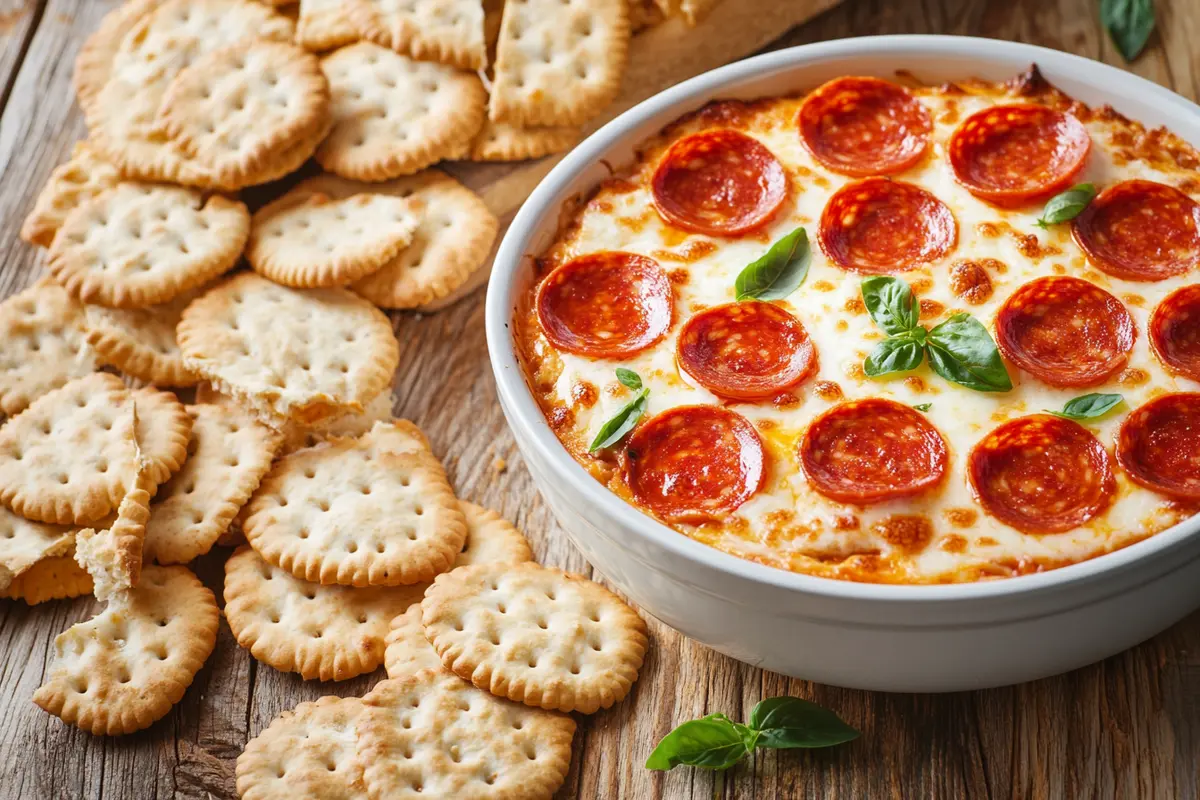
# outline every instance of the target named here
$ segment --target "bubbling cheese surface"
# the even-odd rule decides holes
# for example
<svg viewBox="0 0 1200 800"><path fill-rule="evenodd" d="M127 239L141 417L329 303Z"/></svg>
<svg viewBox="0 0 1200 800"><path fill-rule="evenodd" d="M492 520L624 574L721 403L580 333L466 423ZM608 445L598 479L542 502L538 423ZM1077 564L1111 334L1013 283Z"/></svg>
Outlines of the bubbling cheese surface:
<svg viewBox="0 0 1200 800"><path fill-rule="evenodd" d="M1046 410L1060 410L1068 400L1089 392L1121 393L1126 403L1107 417L1082 421L1112 455L1117 429L1130 410L1166 392L1200 391L1200 383L1168 373L1152 351L1146 335L1148 317L1161 299L1180 286L1198 282L1195 270L1167 280L1137 283L1111 277L1090 265L1071 236L1069 224L1036 227L1044 202L1005 210L976 198L957 182L946 157L946 142L967 116L996 103L1039 102L1070 110L1086 125L1093 146L1078 181L1103 186L1138 177L1178 187L1195 198L1200 190L1195 152L1169 134L1152 133L1108 110L1090 110L1047 87L1039 97L1015 97L1007 85L967 81L952 87L911 89L931 114L934 126L928 151L915 166L891 177L919 185L949 206L958 224L958 242L944 258L897 276L909 282L921 302L921 323L929 329L959 310L970 313L993 333L997 310L1019 287L1041 276L1070 275L1089 280L1122 301L1135 322L1136 340L1125 369L1102 384L1084 389L1055 388L1007 362L1014 389L1004 393L982 393L945 381L924 364L915 371L883 379L866 378L862 361L883 335L867 314L861 298L862 277L831 263L817 243L819 219L832 194L854 179L833 173L816 162L803 145L794 120L803 97L770 98L746 103L721 101L677 122L642 147L640 156L566 217L557 240L538 262L543 273L578 256L612 249L654 258L670 276L675 289L675 317L669 334L654 347L619 362L557 352L541 331L529 297L517 314L518 338L530 385L565 447L608 488L636 505L613 453L587 455L587 447L604 423L632 398L613 373L618 365L635 370L650 389L647 417L684 404L725 405L751 421L762 436L769 463L763 488L721 522L673 526L677 531L728 553L783 569L851 580L900 583L971 581L1053 568L1113 551L1170 527L1198 510L1136 485L1113 463L1118 487L1111 506L1083 526L1062 533L1030 535L995 520L975 500L965 471L971 448L1002 422ZM728 403L698 385L675 361L679 329L695 312L735 300L734 280L742 269L797 226L806 227L813 252L805 283L779 304L802 321L817 350L818 370L780 401ZM950 446L946 478L936 489L912 498L862 507L832 501L815 492L797 463L797 446L813 418L840 402L869 397L889 398L905 405L931 404L926 414ZM790 181L790 197L766 228L743 237L717 238L666 226L654 209L650 181L660 156L681 136L716 127L733 127L759 140L783 164ZM986 270L993 291L981 303L952 278L962 261Z"/></svg>

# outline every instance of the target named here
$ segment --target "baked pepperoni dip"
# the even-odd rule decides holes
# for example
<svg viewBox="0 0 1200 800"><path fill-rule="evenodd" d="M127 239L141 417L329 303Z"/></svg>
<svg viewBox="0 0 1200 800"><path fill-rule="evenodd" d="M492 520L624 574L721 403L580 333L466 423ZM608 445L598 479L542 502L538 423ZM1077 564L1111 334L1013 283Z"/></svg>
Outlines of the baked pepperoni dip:
<svg viewBox="0 0 1200 800"><path fill-rule="evenodd" d="M1200 510L1200 154L1167 130L1149 130L1108 108L1089 108L1052 87L1033 69L1002 84L970 80L933 87L866 77L842 77L800 96L714 102L674 123L639 148L637 159L565 211L556 242L536 258L537 280L515 313L519 356L549 424L573 457L612 492L686 536L754 562L824 577L905 584L975 581L1046 570L1109 553L1168 528Z"/></svg>

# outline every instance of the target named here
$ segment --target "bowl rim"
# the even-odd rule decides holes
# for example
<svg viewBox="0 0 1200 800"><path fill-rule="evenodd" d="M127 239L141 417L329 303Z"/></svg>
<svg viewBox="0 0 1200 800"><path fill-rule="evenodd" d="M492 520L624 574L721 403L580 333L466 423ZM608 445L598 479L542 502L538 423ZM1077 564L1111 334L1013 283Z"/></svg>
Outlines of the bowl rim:
<svg viewBox="0 0 1200 800"><path fill-rule="evenodd" d="M956 602L1030 594L1095 581L1178 547L1200 530L1200 514L1114 552L1044 572L991 581L926 585L863 583L810 575L759 564L695 541L636 509L609 491L572 458L549 427L517 361L510 328L515 273L524 265L531 237L548 214L556 218L566 190L577 176L650 118L677 108L682 115L694 101L705 102L739 83L793 68L809 67L825 59L883 52L900 59L932 55L972 57L982 62L1016 59L1054 72L1069 71L1108 91L1116 102L1135 93L1144 101L1196 118L1196 136L1200 136L1200 106L1166 88L1124 70L1079 56L1030 44L964 36L924 35L886 35L833 40L769 52L705 72L648 98L601 127L567 155L543 178L516 214L497 251L486 297L485 332L497 391L513 433L545 459L571 490L587 497L616 522L680 560L675 569L704 568L755 584L822 598L900 603Z"/></svg>

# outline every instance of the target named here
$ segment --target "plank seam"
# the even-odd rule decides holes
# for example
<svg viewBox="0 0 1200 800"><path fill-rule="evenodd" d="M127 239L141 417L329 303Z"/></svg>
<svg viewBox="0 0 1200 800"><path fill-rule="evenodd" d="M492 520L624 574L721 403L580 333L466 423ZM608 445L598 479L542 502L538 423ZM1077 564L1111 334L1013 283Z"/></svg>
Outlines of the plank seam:
<svg viewBox="0 0 1200 800"><path fill-rule="evenodd" d="M0 114L5 108L33 39L41 23L48 0L41 0L33 7L31 23L27 28L20 44L18 56L0 92Z"/></svg>

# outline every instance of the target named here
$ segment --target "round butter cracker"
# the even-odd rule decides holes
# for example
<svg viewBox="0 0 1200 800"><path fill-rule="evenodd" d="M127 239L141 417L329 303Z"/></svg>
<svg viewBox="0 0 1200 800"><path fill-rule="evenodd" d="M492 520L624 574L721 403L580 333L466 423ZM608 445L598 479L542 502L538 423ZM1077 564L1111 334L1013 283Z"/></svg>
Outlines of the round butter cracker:
<svg viewBox="0 0 1200 800"><path fill-rule="evenodd" d="M576 722L566 715L519 705L489 694L443 670L425 670L413 675L381 682L363 698L364 712L358 723L358 759L363 764L368 796L374 800L418 800L429 797L452 797L458 800L548 800L566 779Z"/></svg>
<svg viewBox="0 0 1200 800"><path fill-rule="evenodd" d="M483 564L460 568L438 576L422 602L424 631L447 669L494 694L541 708L592 713L624 699L638 675L648 642L645 623L626 603L601 585L581 577L530 562L517 565Z"/></svg>
<svg viewBox="0 0 1200 800"><path fill-rule="evenodd" d="M361 42L338 50L322 59L322 67L329 80L333 98L333 130L316 152L316 160L328 171L350 179L366 181L381 181L415 173L442 159L455 157L467 148L483 124L487 95L478 75L433 62L416 61L369 42Z"/></svg>
<svg viewBox="0 0 1200 800"><path fill-rule="evenodd" d="M374 670L384 661L385 641L390 621L409 606L401 591L391 587L355 587L317 584L296 578L288 572L265 561L250 547L241 547L226 563L224 594L226 616L236 640L258 660L280 670L297 673L307 680L342 681Z"/></svg>
<svg viewBox="0 0 1200 800"><path fill-rule="evenodd" d="M440 463L430 453L417 450L397 451L388 440L404 436L393 426L380 423L359 439L336 439L292 453L277 461L248 505L243 527L248 542L268 561L304 580L357 586L402 585L428 581L451 565L466 536L466 523Z"/></svg>
<svg viewBox="0 0 1200 800"><path fill-rule="evenodd" d="M361 766L356 757L356 725L363 709L361 698L325 696L314 702L301 703L293 710L284 712L247 744L236 763L236 789L241 800L300 800L304 798L319 798L323 800L364 800L366 795Z"/></svg>
<svg viewBox="0 0 1200 800"><path fill-rule="evenodd" d="M86 340L99 359L131 377L158 385L182 387L194 385L199 378L185 366L176 339L176 329L183 310L194 299L188 294L165 303L143 308L117 309L94 305L84 306Z"/></svg>
<svg viewBox="0 0 1200 800"><path fill-rule="evenodd" d="M123 182L74 208L67 216L51 246L47 264L48 272L74 297L83 302L123 308L160 304L203 284L230 269L239 258L249 233L250 216L244 204L218 196L207 197L191 189Z"/></svg>
<svg viewBox="0 0 1200 800"><path fill-rule="evenodd" d="M264 39L244 39L228 46L207 52L177 74L166 91L159 113L164 129L190 160L197 162L220 185L255 182L266 163L276 157L277 149L294 143L327 123L330 111L330 90L317 58L294 44Z"/></svg>
<svg viewBox="0 0 1200 800"><path fill-rule="evenodd" d="M365 185L361 193L349 195L330 195L321 190L325 182L320 178L303 182L278 199L259 210L253 217L246 257L256 271L276 282L300 288L345 285L380 269L410 244L418 224L418 211L410 201L397 195L373 192Z"/></svg>
<svg viewBox="0 0 1200 800"><path fill-rule="evenodd" d="M62 524L88 524L104 517L118 505L129 488L136 456L134 421L129 401L130 393L117 376L93 372L43 396L0 428L0 501L21 516L38 521Z"/></svg>

